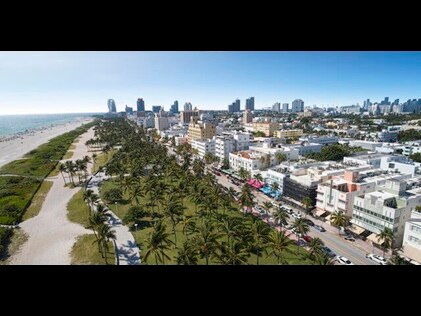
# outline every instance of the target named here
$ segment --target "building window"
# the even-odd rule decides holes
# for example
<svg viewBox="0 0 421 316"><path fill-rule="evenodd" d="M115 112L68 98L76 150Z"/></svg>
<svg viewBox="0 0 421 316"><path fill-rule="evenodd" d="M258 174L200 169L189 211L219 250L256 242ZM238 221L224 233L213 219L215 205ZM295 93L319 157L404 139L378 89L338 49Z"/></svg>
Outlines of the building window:
<svg viewBox="0 0 421 316"><path fill-rule="evenodd" d="M409 239L408 237L409 241L410 241L417 244L421 245L421 239L418 238L413 236L409 235Z"/></svg>
<svg viewBox="0 0 421 316"><path fill-rule="evenodd" d="M415 226L416 225L411 225L410 228L410 230L416 233L421 234L421 227Z"/></svg>

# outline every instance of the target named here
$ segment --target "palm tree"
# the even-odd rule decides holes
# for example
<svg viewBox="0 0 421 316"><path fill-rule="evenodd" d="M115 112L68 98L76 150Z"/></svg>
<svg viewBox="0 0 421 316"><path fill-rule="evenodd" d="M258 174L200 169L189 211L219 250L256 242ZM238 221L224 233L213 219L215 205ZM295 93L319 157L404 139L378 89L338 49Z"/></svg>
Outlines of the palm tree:
<svg viewBox="0 0 421 316"><path fill-rule="evenodd" d="M277 164L279 164L287 159L287 156L283 153L279 151L275 153L275 158L277 162Z"/></svg>
<svg viewBox="0 0 421 316"><path fill-rule="evenodd" d="M59 166L59 170L63 178L65 186L67 184L64 176L64 172L66 172L66 168L64 164L60 163Z"/></svg>
<svg viewBox="0 0 421 316"><path fill-rule="evenodd" d="M164 206L164 215L170 219L171 220L174 237L174 243L175 247L177 245L177 241L176 226L179 221L179 217L184 213L185 208L175 196L174 195L169 197Z"/></svg>
<svg viewBox="0 0 421 316"><path fill-rule="evenodd" d="M231 238L235 237L237 233L237 230L240 224L238 219L234 217L226 217L222 219L222 220L219 224L219 228L222 233L227 236L227 240L229 244L231 239Z"/></svg>
<svg viewBox="0 0 421 316"><path fill-rule="evenodd" d="M391 248L392 248L394 235L393 236L393 231L389 228L385 227L380 233L376 235L379 241L382 241L383 253L383 258L385 255L385 251Z"/></svg>
<svg viewBox="0 0 421 316"><path fill-rule="evenodd" d="M279 189L279 184L277 182L273 182L271 185L271 189L273 192L277 192Z"/></svg>
<svg viewBox="0 0 421 316"><path fill-rule="evenodd" d="M279 224L283 226L287 225L288 222L287 221L289 218L290 217L288 213L279 209L275 212L274 218L278 223Z"/></svg>
<svg viewBox="0 0 421 316"><path fill-rule="evenodd" d="M348 219L345 214L341 211L337 212L332 213L331 217L330 221L331 220L332 225L337 227L338 229L338 234L340 234L340 228L342 227L346 227L348 223Z"/></svg>
<svg viewBox="0 0 421 316"><path fill-rule="evenodd" d="M268 241L269 241L270 227L265 223L260 220L253 219L253 223L252 223L250 228L249 233L251 237L251 247L255 252L256 250L256 264L259 265L259 258L261 254L261 253L267 245Z"/></svg>
<svg viewBox="0 0 421 316"><path fill-rule="evenodd" d="M396 254L390 258L387 263L389 265L409 265L409 262L402 257Z"/></svg>
<svg viewBox="0 0 421 316"><path fill-rule="evenodd" d="M180 218L182 219L178 222L180 223L182 227L182 231L187 241L188 239L188 228L192 221L193 221L193 217L192 216L188 216L184 215Z"/></svg>
<svg viewBox="0 0 421 316"><path fill-rule="evenodd" d="M263 203L263 207L268 214L269 214L269 212L272 208L273 206L271 202L266 201L266 202Z"/></svg>
<svg viewBox="0 0 421 316"><path fill-rule="evenodd" d="M259 173L255 175L254 178L261 182L265 181L263 179L263 175L262 177L261 173Z"/></svg>
<svg viewBox="0 0 421 316"><path fill-rule="evenodd" d="M288 252L289 251L289 247L293 245L293 241L287 237L283 231L279 232L275 230L276 231L272 231L269 237L269 241L268 246L270 250L269 255L274 255L277 259L277 263L278 265L282 263L282 256L284 252Z"/></svg>
<svg viewBox="0 0 421 316"><path fill-rule="evenodd" d="M162 223L163 222L159 220L155 222L153 229L150 234L146 244L146 249L144 257L146 263L150 255L154 255L156 266L160 262L165 264L165 258L169 260L171 259L165 252L170 249L169 244L174 242L170 241L169 235L166 230L166 226Z"/></svg>
<svg viewBox="0 0 421 316"><path fill-rule="evenodd" d="M310 250L309 257L313 259L314 259L315 255L321 254L322 250L323 246L324 248L324 244L323 241L319 238L318 237L311 239L311 240L308 245L308 246Z"/></svg>
<svg viewBox="0 0 421 316"><path fill-rule="evenodd" d="M215 230L215 226L211 221L207 220L202 220L199 224L196 229L197 233L193 239L195 244L198 249L201 256L205 258L206 265L208 265L210 257L215 254L215 252L219 245L218 240L220 234Z"/></svg>
<svg viewBox="0 0 421 316"><path fill-rule="evenodd" d="M308 197L304 197L301 202L304 207L305 207L306 213L308 212L308 208L312 205L312 200Z"/></svg>
<svg viewBox="0 0 421 316"><path fill-rule="evenodd" d="M315 264L320 265L333 265L334 263L334 259L328 256L327 254L323 253L317 253L315 257Z"/></svg>
<svg viewBox="0 0 421 316"><path fill-rule="evenodd" d="M219 248L217 255L218 261L223 264L230 265L239 265L248 263L248 258L250 257L250 253L247 249L246 244L240 241L234 240L228 243L224 242Z"/></svg>
<svg viewBox="0 0 421 316"><path fill-rule="evenodd" d="M98 233L99 240L102 242L102 248L105 260L105 263L108 264L107 257L107 253L109 250L108 245L108 241L109 243L110 239L115 240L116 238L115 231L111 230L111 226L105 223L101 223L103 224L99 226Z"/></svg>
<svg viewBox="0 0 421 316"><path fill-rule="evenodd" d="M178 250L177 263L179 265L197 265L198 261L198 253L193 244L192 244L186 240L183 244L182 248Z"/></svg>
<svg viewBox="0 0 421 316"><path fill-rule="evenodd" d="M227 192L230 197L234 200L236 197L237 192L233 187L229 187L228 191Z"/></svg>
<svg viewBox="0 0 421 316"><path fill-rule="evenodd" d="M65 164L66 169L70 176L71 181L74 186L74 178L73 180L74 172L74 165L72 161L66 161Z"/></svg>
<svg viewBox="0 0 421 316"><path fill-rule="evenodd" d="M248 171L242 167L241 167L238 172L239 175L242 180L244 181L250 178L250 174L249 171Z"/></svg>
<svg viewBox="0 0 421 316"><path fill-rule="evenodd" d="M307 222L302 218L299 218L295 220L292 226L293 229L298 233L297 236L297 256L298 254L299 245L300 235L298 234L304 235L302 236L306 235L309 230L309 226Z"/></svg>
<svg viewBox="0 0 421 316"><path fill-rule="evenodd" d="M244 185L243 185L239 199L240 204L243 210L244 210L245 207L247 211L251 212L251 209L254 205L253 196L250 187L250 185L246 184Z"/></svg>

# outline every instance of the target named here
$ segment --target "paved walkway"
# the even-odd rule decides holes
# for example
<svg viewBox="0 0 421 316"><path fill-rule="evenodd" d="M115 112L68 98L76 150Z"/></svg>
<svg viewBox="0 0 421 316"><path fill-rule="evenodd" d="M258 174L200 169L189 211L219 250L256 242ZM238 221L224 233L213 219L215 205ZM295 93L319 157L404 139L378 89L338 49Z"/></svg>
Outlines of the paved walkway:
<svg viewBox="0 0 421 316"><path fill-rule="evenodd" d="M114 213L108 208L108 212L111 216L109 222L115 232L116 238L115 242L117 247L118 263L120 265L138 265L141 263L140 256L140 251L132 234L127 226L125 226L115 213ZM99 195L99 184L108 178L103 172L99 172L89 180L88 188L93 190L93 192Z"/></svg>
<svg viewBox="0 0 421 316"><path fill-rule="evenodd" d="M74 188L65 187L63 178L60 176L56 176L47 179L52 180L53 184L50 190L46 196L38 215L23 222L19 225L28 236L28 240L16 254L12 256L10 264L37 265L71 265L71 260L70 252L78 236L92 233L81 225L69 221L67 217L67 204L76 192L82 188ZM94 132L91 128L87 133L83 134L76 146L72 159L82 159L87 153L87 148L84 143L89 139L93 137ZM93 164L89 164L88 166L89 170Z"/></svg>

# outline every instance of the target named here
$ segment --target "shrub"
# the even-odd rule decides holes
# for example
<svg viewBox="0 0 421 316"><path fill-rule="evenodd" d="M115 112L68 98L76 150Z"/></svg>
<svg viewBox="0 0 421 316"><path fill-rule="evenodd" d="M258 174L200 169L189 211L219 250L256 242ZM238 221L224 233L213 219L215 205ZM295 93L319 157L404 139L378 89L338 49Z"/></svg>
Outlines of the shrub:
<svg viewBox="0 0 421 316"><path fill-rule="evenodd" d="M1 227L0 228L0 254L3 252L10 237L12 233L12 229Z"/></svg>
<svg viewBox="0 0 421 316"><path fill-rule="evenodd" d="M120 188L113 188L105 192L104 193L104 198L108 201L112 203L121 201L123 196L122 191Z"/></svg>

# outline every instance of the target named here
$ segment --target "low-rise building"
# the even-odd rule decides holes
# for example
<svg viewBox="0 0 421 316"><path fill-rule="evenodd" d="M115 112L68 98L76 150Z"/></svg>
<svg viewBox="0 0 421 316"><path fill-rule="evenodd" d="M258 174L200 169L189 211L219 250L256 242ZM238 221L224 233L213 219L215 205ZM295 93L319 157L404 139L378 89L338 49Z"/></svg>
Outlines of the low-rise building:
<svg viewBox="0 0 421 316"><path fill-rule="evenodd" d="M196 139L191 141L191 144L192 148L197 150L198 151L197 155L202 159L203 159L206 153L216 154L215 153L215 140L213 139Z"/></svg>
<svg viewBox="0 0 421 316"><path fill-rule="evenodd" d="M204 139L209 139L214 138L212 137L216 135L216 130L214 125L209 123L204 123L193 120L189 125L188 131L189 143L193 140L199 139L203 140Z"/></svg>
<svg viewBox="0 0 421 316"><path fill-rule="evenodd" d="M387 180L385 185L377 188L376 191L364 194L354 198L352 223L372 233L366 238L379 245L383 242L375 236L386 228L393 230L393 248L402 247L405 225L406 221L410 218L411 211L414 210L417 205L421 205L421 189L418 188L406 191L407 184L405 180Z"/></svg>
<svg viewBox="0 0 421 316"><path fill-rule="evenodd" d="M229 159L229 153L234 152L235 150L235 142L234 138L230 135L225 135L223 136L216 136L214 137L215 141L215 156L219 158L221 162L225 159Z"/></svg>
<svg viewBox="0 0 421 316"><path fill-rule="evenodd" d="M274 132L278 129L279 125L279 123L275 122L254 122L253 125L253 131L256 132L261 132L265 134L265 136L273 136Z"/></svg>
<svg viewBox="0 0 421 316"><path fill-rule="evenodd" d="M303 135L303 130L301 129L281 129L283 130L278 130L274 132L274 137L281 138L294 138L299 137Z"/></svg>
<svg viewBox="0 0 421 316"><path fill-rule="evenodd" d="M338 143L339 139L339 137L335 136L308 136L304 137L300 137L299 139L301 142L312 143L320 144L324 145L328 145Z"/></svg>
<svg viewBox="0 0 421 316"><path fill-rule="evenodd" d="M409 218L405 224L405 227L403 241L403 253L406 258L416 262L416 263L421 264L421 212L417 211L412 211L410 219Z"/></svg>
<svg viewBox="0 0 421 316"><path fill-rule="evenodd" d="M349 142L349 147L360 147L371 151L375 151L376 149L376 147L378 147L382 146L382 142L377 142L361 140L352 140L350 141Z"/></svg>

